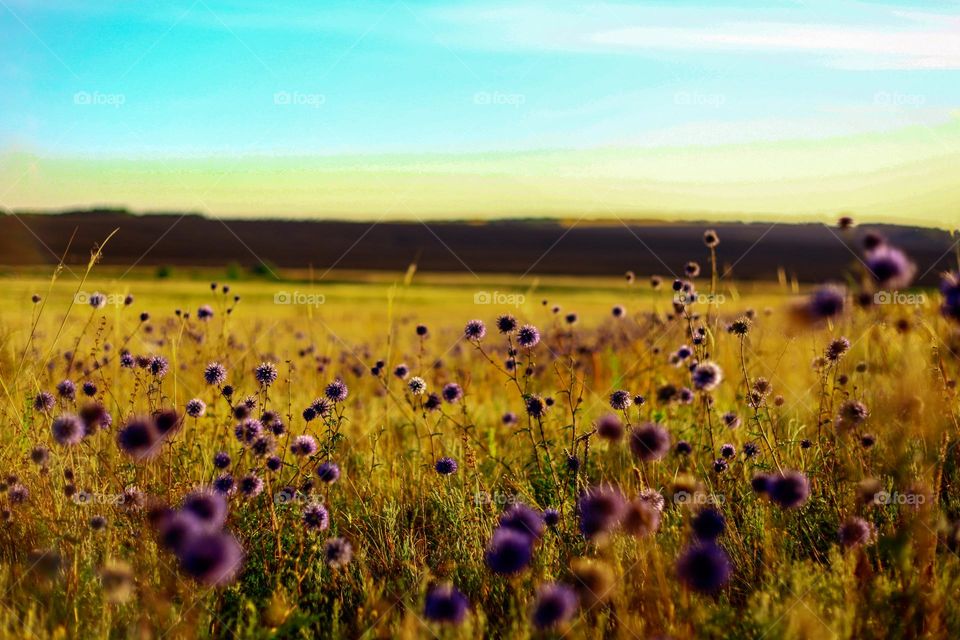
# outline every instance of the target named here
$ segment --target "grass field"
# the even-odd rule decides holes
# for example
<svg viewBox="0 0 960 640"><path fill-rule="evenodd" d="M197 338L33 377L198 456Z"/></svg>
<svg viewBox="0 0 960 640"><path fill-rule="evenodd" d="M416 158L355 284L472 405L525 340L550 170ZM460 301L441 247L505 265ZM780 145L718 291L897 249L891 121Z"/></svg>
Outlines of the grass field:
<svg viewBox="0 0 960 640"><path fill-rule="evenodd" d="M656 291L646 278L546 279L405 274L285 273L285 280L223 279L223 273L183 270L168 276L70 265L53 281L42 270L6 274L0 282L0 360L4 526L0 527L0 627L3 637L150 638L470 637L789 638L959 637L960 619L954 603L960 584L958 480L957 323L942 314L940 292L905 289L866 307L854 304L859 278L852 272L842 309L819 307L808 289L786 284L711 283L710 266L691 280L702 294L676 307L670 278ZM524 329L497 330L502 313L539 330L536 345ZM210 372L210 363L222 363L225 378Z"/></svg>

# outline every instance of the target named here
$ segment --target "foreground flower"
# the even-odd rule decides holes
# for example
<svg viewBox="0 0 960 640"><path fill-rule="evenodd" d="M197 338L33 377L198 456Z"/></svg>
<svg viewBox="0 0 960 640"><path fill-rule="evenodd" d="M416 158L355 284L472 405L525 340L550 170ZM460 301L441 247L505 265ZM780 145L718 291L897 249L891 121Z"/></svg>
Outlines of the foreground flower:
<svg viewBox="0 0 960 640"><path fill-rule="evenodd" d="M677 573L682 582L692 590L703 593L713 593L722 588L728 581L732 572L729 559L725 551L717 545L711 542L691 546L683 552L677 562Z"/></svg>
<svg viewBox="0 0 960 640"><path fill-rule="evenodd" d="M303 510L302 518L305 528L316 531L325 530L329 525L329 515L327 509L322 505L318 503L310 503Z"/></svg>
<svg viewBox="0 0 960 640"><path fill-rule="evenodd" d="M325 542L324 549L324 557L327 564L333 568L339 568L345 566L351 561L353 552L351 544L345 538L330 538Z"/></svg>
<svg viewBox="0 0 960 640"><path fill-rule="evenodd" d="M500 517L499 522L499 526L511 529L527 535L534 539L538 539L543 535L545 522L543 514L536 510L522 503L517 503L507 508Z"/></svg>
<svg viewBox="0 0 960 640"><path fill-rule="evenodd" d="M483 339L486 334L486 328L484 323L480 320L475 319L468 322L465 327L464 332L464 337L471 341L477 342Z"/></svg>
<svg viewBox="0 0 960 640"><path fill-rule="evenodd" d="M206 533L188 538L178 554L181 569L200 583L210 586L222 586L233 581L241 566L243 554L240 545L232 535L224 533Z"/></svg>
<svg viewBox="0 0 960 640"><path fill-rule="evenodd" d="M532 622L535 627L542 630L554 628L569 621L576 612L578 605L578 599L574 590L570 587L563 584L554 582L541 585L538 589L532 613Z"/></svg>
<svg viewBox="0 0 960 640"><path fill-rule="evenodd" d="M457 625L463 622L466 616L469 604L465 596L451 585L439 585L432 588L426 595L424 607L424 617L431 621Z"/></svg>
<svg viewBox="0 0 960 640"><path fill-rule="evenodd" d="M509 528L498 527L493 534L485 552L485 560L488 567L495 573L502 575L509 575L518 573L527 567L532 560L533 546L533 539L528 535Z"/></svg>
<svg viewBox="0 0 960 640"><path fill-rule="evenodd" d="M657 460L665 456L670 448L670 436L665 428L655 423L648 422L632 430L629 437L631 451L641 462L648 462Z"/></svg>
<svg viewBox="0 0 960 640"><path fill-rule="evenodd" d="M521 326L517 333L517 341L520 346L527 349L530 349L536 346L540 340L540 333L536 327L530 324Z"/></svg>
<svg viewBox="0 0 960 640"><path fill-rule="evenodd" d="M55 419L51 425L52 436L57 443L62 445L69 446L78 444L83 438L85 434L85 428L80 418L72 414L63 414Z"/></svg>
<svg viewBox="0 0 960 640"><path fill-rule="evenodd" d="M580 517L579 529L586 538L593 538L610 533L618 526L624 513L624 499L619 490L609 486L602 485L593 488L584 493L580 498L577 506Z"/></svg>
<svg viewBox="0 0 960 640"><path fill-rule="evenodd" d="M803 474L797 471L786 471L781 475L775 476L769 488L769 496L773 502L786 509L798 507L808 499L810 491L809 482Z"/></svg>
<svg viewBox="0 0 960 640"><path fill-rule="evenodd" d="M696 366L692 373L692 381L695 388L701 391L712 391L719 385L723 378L722 371L719 366L712 362L705 362Z"/></svg>
<svg viewBox="0 0 960 640"><path fill-rule="evenodd" d="M441 475L453 475L458 469L458 464L453 458L447 457L442 457L436 461L435 466L436 472Z"/></svg>
<svg viewBox="0 0 960 640"><path fill-rule="evenodd" d="M278 377L278 372L275 365L267 362L263 362L254 369L254 374L256 379L260 384L262 386L267 387L274 383Z"/></svg>

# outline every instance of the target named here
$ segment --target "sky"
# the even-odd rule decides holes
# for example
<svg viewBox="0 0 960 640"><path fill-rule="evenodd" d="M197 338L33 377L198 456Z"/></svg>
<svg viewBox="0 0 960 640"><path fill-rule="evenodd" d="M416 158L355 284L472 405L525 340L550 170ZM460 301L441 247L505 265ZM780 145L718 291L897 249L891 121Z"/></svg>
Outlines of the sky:
<svg viewBox="0 0 960 640"><path fill-rule="evenodd" d="M0 207L13 210L116 205L138 211L197 211L218 216L332 217L372 219L540 216L615 218L821 219L846 211L872 220L955 226L960 218L960 183L955 176L960 153L960 2L910 2L673 0L621 3L516 0L512 2L170 0L0 0Z"/></svg>

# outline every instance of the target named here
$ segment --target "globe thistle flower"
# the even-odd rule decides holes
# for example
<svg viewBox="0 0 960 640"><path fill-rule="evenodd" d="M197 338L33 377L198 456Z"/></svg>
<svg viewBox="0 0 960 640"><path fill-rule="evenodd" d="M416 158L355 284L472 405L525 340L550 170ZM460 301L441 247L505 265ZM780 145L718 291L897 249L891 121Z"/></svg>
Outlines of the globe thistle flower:
<svg viewBox="0 0 960 640"><path fill-rule="evenodd" d="M685 550L678 559L676 568L678 576L687 587L695 591L703 593L713 593L721 589L728 581L732 572L729 559L725 551L714 543L708 542L694 545Z"/></svg>
<svg viewBox="0 0 960 640"><path fill-rule="evenodd" d="M702 542L712 542L725 532L725 518L719 511L711 507L701 509L691 521L691 527L696 538Z"/></svg>
<svg viewBox="0 0 960 640"><path fill-rule="evenodd" d="M736 455L736 450L733 444L728 443L721 445L720 449L720 453L722 457L727 459L732 458Z"/></svg>
<svg viewBox="0 0 960 640"><path fill-rule="evenodd" d="M254 369L254 376L258 383L263 387L268 387L276 381L278 377L278 372L276 367L273 363L263 362Z"/></svg>
<svg viewBox="0 0 960 640"><path fill-rule="evenodd" d="M676 398L679 403L685 405L691 404L694 400L694 396L693 391L686 387L682 387L682 388L678 390Z"/></svg>
<svg viewBox="0 0 960 640"><path fill-rule="evenodd" d="M202 417L205 413L206 405L202 399L194 398L187 402L185 409L186 413L191 417L196 418Z"/></svg>
<svg viewBox="0 0 960 640"><path fill-rule="evenodd" d="M655 290L659 290L662 286L663 282L663 278L658 275L652 275L650 278L650 283L651 289Z"/></svg>
<svg viewBox="0 0 960 640"><path fill-rule="evenodd" d="M94 292L89 296L88 300L88 304L94 309L100 309L106 306L106 296L100 292Z"/></svg>
<svg viewBox="0 0 960 640"><path fill-rule="evenodd" d="M781 475L774 477L769 493L771 500L783 508L788 509L796 508L806 502L810 493L809 483L805 475L797 471L786 471Z"/></svg>
<svg viewBox="0 0 960 640"><path fill-rule="evenodd" d="M314 412L316 416L326 417L331 413L332 409L331 401L325 397L317 398L311 403L310 407Z"/></svg>
<svg viewBox="0 0 960 640"><path fill-rule="evenodd" d="M334 403L341 403L345 401L348 395L348 390L347 386L342 379L336 379L327 385L324 392L325 395L328 400Z"/></svg>
<svg viewBox="0 0 960 640"><path fill-rule="evenodd" d="M228 473L223 473L214 480L212 485L214 490L219 494L225 496L231 496L236 490L236 483L234 477Z"/></svg>
<svg viewBox="0 0 960 640"><path fill-rule="evenodd" d="M727 330L730 334L742 337L748 334L752 323L748 317L744 316L735 320L728 325Z"/></svg>
<svg viewBox="0 0 960 640"><path fill-rule="evenodd" d="M88 524L93 531L101 531L106 528L107 524L106 518L101 515L94 515L89 519Z"/></svg>
<svg viewBox="0 0 960 640"><path fill-rule="evenodd" d="M696 366L692 372L692 381L695 388L699 390L708 392L714 390L719 385L723 378L722 371L719 366L712 362L704 362Z"/></svg>
<svg viewBox="0 0 960 640"><path fill-rule="evenodd" d="M434 467L437 473L444 476L456 473L458 469L458 464L452 457L442 457L436 461Z"/></svg>
<svg viewBox="0 0 960 640"><path fill-rule="evenodd" d="M698 263L693 261L689 261L684 267L684 271L686 276L690 278L694 278L700 275L700 267Z"/></svg>
<svg viewBox="0 0 960 640"><path fill-rule="evenodd" d="M243 554L241 547L233 536L221 532L201 533L188 538L178 553L179 564L182 571L202 584L209 586L223 586L233 581L239 571L242 562Z"/></svg>
<svg viewBox="0 0 960 640"><path fill-rule="evenodd" d="M839 539L842 545L847 548L869 545L872 541L874 536L874 529L872 524L861 518L857 517L850 517L839 527L838 534Z"/></svg>
<svg viewBox="0 0 960 640"><path fill-rule="evenodd" d="M426 392L426 383L422 377L414 376L408 381L407 386L411 394L415 396L423 396Z"/></svg>
<svg viewBox="0 0 960 640"><path fill-rule="evenodd" d="M435 622L447 624L458 625L464 621L469 607L469 603L465 596L454 587L448 584L433 586L426 594L423 613L426 619Z"/></svg>
<svg viewBox="0 0 960 640"><path fill-rule="evenodd" d="M193 513L165 508L157 510L151 510L149 516L156 529L160 545L175 553L179 552L189 540L209 530Z"/></svg>
<svg viewBox="0 0 960 640"><path fill-rule="evenodd" d="M78 444L85 437L85 428L80 418L72 414L64 414L54 419L51 425L51 430L53 438L59 445L70 446Z"/></svg>
<svg viewBox="0 0 960 640"><path fill-rule="evenodd" d="M532 559L533 547L533 540L530 536L510 528L498 527L494 532L485 551L485 561L490 570L499 575L510 575L518 573L527 567Z"/></svg>
<svg viewBox="0 0 960 640"><path fill-rule="evenodd" d="M541 419L545 414L547 409L547 405L542 397L538 395L528 395L524 400L526 412L529 416L535 419Z"/></svg>
<svg viewBox="0 0 960 640"><path fill-rule="evenodd" d="M512 315L506 314L498 316L495 323L498 330L501 334L508 335L514 332L517 328L518 324L516 319Z"/></svg>
<svg viewBox="0 0 960 640"><path fill-rule="evenodd" d="M431 411L436 411L441 407L442 403L440 396L435 393L429 393L423 405L426 410Z"/></svg>
<svg viewBox="0 0 960 640"><path fill-rule="evenodd" d="M623 318L626 314L626 309L621 305L616 305L611 309L611 313L614 318Z"/></svg>
<svg viewBox="0 0 960 640"><path fill-rule="evenodd" d="M467 323L464 330L464 337L468 340L477 342L483 339L486 334L486 328L484 323L480 320L475 319L468 322Z"/></svg>
<svg viewBox="0 0 960 640"><path fill-rule="evenodd" d="M56 389L60 397L71 401L75 399L76 393L76 387L74 382L68 379L66 379L57 384Z"/></svg>
<svg viewBox="0 0 960 640"><path fill-rule="evenodd" d="M271 455L266 459L265 464L266 468L270 471L275 472L281 468L283 464L282 459L274 455Z"/></svg>
<svg viewBox="0 0 960 640"><path fill-rule="evenodd" d="M518 416L513 412L505 412L501 418L501 422L505 425L512 425L517 424L518 420Z"/></svg>
<svg viewBox="0 0 960 640"><path fill-rule="evenodd" d="M635 537L640 538L651 535L657 531L660 525L661 517L661 511L651 502L638 497L627 504L624 510L621 522L624 532Z"/></svg>
<svg viewBox="0 0 960 640"><path fill-rule="evenodd" d="M734 412L726 412L721 418L726 427L730 429L735 429L740 426L741 420L739 416Z"/></svg>
<svg viewBox="0 0 960 640"><path fill-rule="evenodd" d="M943 298L940 309L942 315L947 318L955 321L960 322L960 272L954 273L947 273L943 275L940 285L940 291Z"/></svg>
<svg viewBox="0 0 960 640"><path fill-rule="evenodd" d="M30 493L26 486L18 482L16 482L7 487L7 497L12 505L20 505L24 503L29 499Z"/></svg>
<svg viewBox="0 0 960 640"><path fill-rule="evenodd" d="M744 456L747 458L751 458L756 457L759 453L759 447L756 443L752 442L748 442L744 444L743 449Z"/></svg>
<svg viewBox="0 0 960 640"><path fill-rule="evenodd" d="M687 456L691 454L693 450L692 446L688 441L682 440L677 442L674 451L679 455Z"/></svg>
<svg viewBox="0 0 960 640"><path fill-rule="evenodd" d="M666 455L670 447L670 437L668 431L657 423L647 422L631 430L629 441L631 453L642 462L649 462L658 460Z"/></svg>
<svg viewBox="0 0 960 640"><path fill-rule="evenodd" d="M95 383L89 380L83 382L81 386L83 392L86 396L90 397L94 396L97 392L97 387Z"/></svg>
<svg viewBox="0 0 960 640"><path fill-rule="evenodd" d="M327 510L322 504L316 503L310 503L303 509L302 516L302 520L305 527L310 530L317 531L328 529L329 524L329 515Z"/></svg>
<svg viewBox="0 0 960 640"><path fill-rule="evenodd" d="M309 456L315 453L318 448L316 441L313 437L307 434L304 434L296 437L290 447L290 451L296 456Z"/></svg>
<svg viewBox="0 0 960 640"><path fill-rule="evenodd" d="M176 411L171 409L157 411L154 415L153 419L156 431L162 437L169 437L179 430L182 425L182 419Z"/></svg>
<svg viewBox="0 0 960 640"><path fill-rule="evenodd" d="M531 349L537 345L540 341L540 334L538 330L534 325L527 324L520 327L517 332L517 342L520 347L527 349Z"/></svg>
<svg viewBox="0 0 960 640"><path fill-rule="evenodd" d="M814 291L804 303L795 309L795 317L802 319L810 323L817 323L834 318L842 314L846 305L846 289L836 285L826 285Z"/></svg>
<svg viewBox="0 0 960 640"><path fill-rule="evenodd" d="M51 411L54 407L56 402L54 396L50 393L46 391L40 391L34 398L33 406L36 411L47 412Z"/></svg>
<svg viewBox="0 0 960 640"><path fill-rule="evenodd" d="M31 451L30 457L33 462L38 465L43 466L48 462L50 453L46 447L40 446L39 445L34 447Z"/></svg>
<svg viewBox="0 0 960 640"><path fill-rule="evenodd" d="M463 396L463 391L459 384L451 382L445 385L442 389L442 396L445 401L452 404L458 402Z"/></svg>
<svg viewBox="0 0 960 640"><path fill-rule="evenodd" d="M93 403L85 406L79 411L79 416L84 426L84 432L87 436L96 434L100 429L107 429L112 425L113 419L109 412L100 403Z"/></svg>
<svg viewBox="0 0 960 640"><path fill-rule="evenodd" d="M255 474L251 473L241 478L238 484L238 489L243 496L249 499L255 498L262 493L264 486L263 480Z"/></svg>
<svg viewBox="0 0 960 640"><path fill-rule="evenodd" d="M713 465L714 472L719 474L724 472L728 469L729 465L728 461L724 458L718 458L714 460Z"/></svg>
<svg viewBox="0 0 960 640"><path fill-rule="evenodd" d="M614 410L621 411L625 411L630 408L633 402L632 398L629 392L625 390L616 390L609 396L609 404Z"/></svg>
<svg viewBox="0 0 960 640"><path fill-rule="evenodd" d="M709 229L704 232L703 237L704 244L709 248L714 248L719 245L719 239L718 235L716 231L712 229Z"/></svg>
<svg viewBox="0 0 960 640"><path fill-rule="evenodd" d="M619 417L613 414L606 414L598 419L595 425L597 435L601 438L612 441L619 441L624 436L625 427Z"/></svg>
<svg viewBox="0 0 960 640"><path fill-rule="evenodd" d="M866 255L865 262L867 269L880 286L897 289L909 286L916 273L916 267L901 250L885 244L875 248Z"/></svg>
<svg viewBox="0 0 960 640"><path fill-rule="evenodd" d="M316 472L317 478L322 482L329 484L336 482L340 476L340 467L335 463L328 461L322 463L317 467Z"/></svg>
<svg viewBox="0 0 960 640"><path fill-rule="evenodd" d="M250 445L250 449L256 456L261 457L266 456L274 452L276 448L276 442L271 433L263 433L256 437Z"/></svg>
<svg viewBox="0 0 960 640"><path fill-rule="evenodd" d="M227 372L225 367L218 362L212 362L205 367L204 374L204 379L208 385L218 386L222 386L226 379Z"/></svg>
<svg viewBox="0 0 960 640"><path fill-rule="evenodd" d="M209 530L216 530L223 526L227 518L228 508L223 496L209 489L204 488L192 491L185 496L181 505L181 511L194 516L201 525Z"/></svg>
<svg viewBox="0 0 960 640"><path fill-rule="evenodd" d="M543 515L538 511L522 503L516 503L507 508L501 515L499 519L499 527L511 529L527 535L534 539L538 539L543 535L545 523Z"/></svg>
<svg viewBox="0 0 960 640"><path fill-rule="evenodd" d="M250 444L263 432L263 425L259 420L248 418L237 424L234 430L237 440L245 444Z"/></svg>
<svg viewBox="0 0 960 640"><path fill-rule="evenodd" d="M542 584L538 589L532 612L532 620L533 626L540 630L553 629L568 622L574 615L578 607L578 599L576 593L571 587L555 582Z"/></svg>
<svg viewBox="0 0 960 640"><path fill-rule="evenodd" d="M854 400L848 400L840 406L836 422L837 428L842 429L848 429L863 424L869 416L869 411L864 403Z"/></svg>
<svg viewBox="0 0 960 640"><path fill-rule="evenodd" d="M551 528L554 528L558 526L560 521L560 513L556 509L552 508L546 508L543 513L543 519L546 525Z"/></svg>
<svg viewBox="0 0 960 640"><path fill-rule="evenodd" d="M422 338L427 336L429 332L428 327L422 324L416 325L415 331L416 335Z"/></svg>
<svg viewBox="0 0 960 640"><path fill-rule="evenodd" d="M618 526L623 516L625 506L623 497L619 490L606 485L602 485L591 488L580 496L577 507L580 518L579 527L582 534L589 539L595 538L611 533L616 526Z"/></svg>
<svg viewBox="0 0 960 640"><path fill-rule="evenodd" d="M825 352L826 359L832 362L835 362L841 359L847 352L850 348L851 344L847 338L843 337L839 337L831 341Z"/></svg>
<svg viewBox="0 0 960 640"><path fill-rule="evenodd" d="M120 365L122 368L133 369L136 363L134 356L128 352L123 352L120 357Z"/></svg>
<svg viewBox="0 0 960 640"><path fill-rule="evenodd" d="M351 561L353 552L352 546L346 539L337 537L327 539L324 545L324 557L327 565L334 569L346 566Z"/></svg>
<svg viewBox="0 0 960 640"><path fill-rule="evenodd" d="M874 434L866 433L861 436L861 445L866 449L872 448L876 443L877 438Z"/></svg>
<svg viewBox="0 0 960 640"><path fill-rule="evenodd" d="M214 455L213 459L213 463L216 468L221 469L227 468L231 463L231 458L229 454L225 451L219 451Z"/></svg>
<svg viewBox="0 0 960 640"><path fill-rule="evenodd" d="M757 472L751 479L751 487L756 494L761 495L768 495L772 489L774 480L774 477L769 474L761 472Z"/></svg>
<svg viewBox="0 0 960 640"><path fill-rule="evenodd" d="M155 355L150 358L148 365L148 369L153 376L159 380L165 377L169 371L169 361L164 357L159 355Z"/></svg>
<svg viewBox="0 0 960 640"><path fill-rule="evenodd" d="M211 306L204 304L199 307L197 311L197 318L202 321L207 321L214 316L214 312Z"/></svg>

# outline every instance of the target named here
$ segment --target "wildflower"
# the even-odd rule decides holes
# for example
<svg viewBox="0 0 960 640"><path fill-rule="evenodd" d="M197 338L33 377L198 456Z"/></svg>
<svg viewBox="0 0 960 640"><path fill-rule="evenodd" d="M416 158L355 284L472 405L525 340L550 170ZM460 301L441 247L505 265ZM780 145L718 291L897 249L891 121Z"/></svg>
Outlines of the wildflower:
<svg viewBox="0 0 960 640"><path fill-rule="evenodd" d="M210 586L221 586L232 582L239 570L243 555L241 547L234 537L227 533L204 533L189 538L178 553L181 569L200 583Z"/></svg>
<svg viewBox="0 0 960 640"><path fill-rule="evenodd" d="M864 519L857 517L850 517L841 525L838 531L838 536L842 545L848 548L858 546L864 546L870 544L874 535L874 530L872 525Z"/></svg>
<svg viewBox="0 0 960 640"><path fill-rule="evenodd" d="M727 427L731 429L735 429L740 426L741 422L740 417L736 413L732 412L726 412L721 418L723 422Z"/></svg>
<svg viewBox="0 0 960 640"><path fill-rule="evenodd" d="M51 429L54 440L59 444L67 446L76 445L82 440L85 435L85 431L84 426L80 418L72 414L63 414L55 419L52 423Z"/></svg>
<svg viewBox="0 0 960 640"><path fill-rule="evenodd" d="M670 447L670 436L666 429L659 424L647 422L631 430L630 437L630 447L633 455L643 462L655 461L666 455Z"/></svg>
<svg viewBox="0 0 960 640"><path fill-rule="evenodd" d="M226 380L226 370L224 366L218 362L213 362L208 364L204 371L204 380L210 385L221 386Z"/></svg>
<svg viewBox="0 0 960 640"><path fill-rule="evenodd" d="M505 412L501 418L501 422L505 425L512 425L518 423L518 418L516 414L512 412Z"/></svg>
<svg viewBox="0 0 960 640"><path fill-rule="evenodd" d="M520 327L517 333L517 341L520 346L527 349L531 349L539 343L540 339L540 334L538 330L535 326L527 324Z"/></svg>
<svg viewBox="0 0 960 640"><path fill-rule="evenodd" d="M770 487L769 494L771 499L782 508L789 509L797 507L807 501L810 492L809 483L806 476L796 471L786 471L782 474L774 478Z"/></svg>
<svg viewBox="0 0 960 640"><path fill-rule="evenodd" d="M543 534L545 522L542 514L522 503L517 503L506 509L501 515L499 521L499 526L511 529L527 535L534 539L539 539Z"/></svg>
<svg viewBox="0 0 960 640"><path fill-rule="evenodd" d="M416 326L415 332L417 336L422 337L420 338L427 336L429 332L427 326L420 324Z"/></svg>
<svg viewBox="0 0 960 640"><path fill-rule="evenodd" d="M436 461L435 466L436 472L441 475L453 475L458 469L458 464L453 458L447 457L442 457Z"/></svg>
<svg viewBox="0 0 960 640"><path fill-rule="evenodd" d="M625 507L622 494L616 489L609 486L602 485L593 488L581 495L577 506L580 517L579 527L582 534L588 538L593 538L610 533L620 523Z"/></svg>
<svg viewBox="0 0 960 640"><path fill-rule="evenodd" d="M412 395L417 396L421 396L425 394L426 390L426 384L422 377L414 376L408 382L407 386Z"/></svg>
<svg viewBox="0 0 960 640"><path fill-rule="evenodd" d="M940 284L940 291L943 298L940 309L942 315L947 318L960 322L960 272L944 274Z"/></svg>
<svg viewBox="0 0 960 640"><path fill-rule="evenodd" d="M205 413L206 405L202 399L194 398L186 403L185 410L188 415L194 418L202 417Z"/></svg>
<svg viewBox="0 0 960 640"><path fill-rule="evenodd" d="M897 289L907 287L912 281L916 273L916 267L901 250L885 244L877 247L866 255L865 263L870 273L880 286Z"/></svg>
<svg viewBox="0 0 960 640"><path fill-rule="evenodd" d="M42 446L36 446L31 451L30 458L36 464L42 466L46 464L49 459L49 449Z"/></svg>
<svg viewBox="0 0 960 640"><path fill-rule="evenodd" d="M200 524L210 530L218 529L224 525L227 515L227 503L221 495L208 489L199 489L191 492L184 497L181 507L182 511L195 517Z"/></svg>
<svg viewBox="0 0 960 640"><path fill-rule="evenodd" d="M313 437L307 434L305 434L295 438L293 442L290 446L290 452L297 456L309 456L315 453L318 448L316 441Z"/></svg>
<svg viewBox="0 0 960 640"><path fill-rule="evenodd" d="M394 375L401 380L404 380L409 374L409 367L405 364L400 364L395 367L394 371Z"/></svg>
<svg viewBox="0 0 960 640"><path fill-rule="evenodd" d="M232 475L228 473L224 473L216 478L213 483L213 489L219 494L226 496L228 496L234 493L236 489L236 483Z"/></svg>
<svg viewBox="0 0 960 640"><path fill-rule="evenodd" d="M689 261L684 267L684 271L687 277L694 278L700 275L700 268L699 264L693 261Z"/></svg>
<svg viewBox="0 0 960 640"><path fill-rule="evenodd" d="M511 315L505 314L499 316L496 320L496 325L499 332L505 335L513 333L516 329L518 325L517 320Z"/></svg>
<svg viewBox="0 0 960 640"><path fill-rule="evenodd" d="M48 412L54 408L56 401L52 394L46 391L41 391L35 396L33 405L35 410L44 412Z"/></svg>
<svg viewBox="0 0 960 640"><path fill-rule="evenodd" d="M694 517L691 522L691 527L696 538L701 541L705 542L710 541L714 541L725 531L725 519L721 513L712 507L708 507L699 511Z"/></svg>
<svg viewBox="0 0 960 640"><path fill-rule="evenodd" d="M486 334L486 328L484 323L480 320L474 320L467 322L464 331L464 337L471 341L478 342L484 338Z"/></svg>
<svg viewBox="0 0 960 640"><path fill-rule="evenodd" d="M340 471L339 466L335 463L327 461L322 463L317 467L316 474L318 479L322 482L329 484L336 482L340 476Z"/></svg>
<svg viewBox="0 0 960 640"><path fill-rule="evenodd" d="M223 451L218 451L214 456L213 461L215 468L223 469L229 466L231 462L230 456L227 452Z"/></svg>
<svg viewBox="0 0 960 640"><path fill-rule="evenodd" d="M333 568L340 568L346 566L351 561L353 552L352 546L345 538L334 537L327 540L324 545L324 557L327 565Z"/></svg>
<svg viewBox="0 0 960 640"><path fill-rule="evenodd" d="M709 229L704 232L703 236L703 240L705 245L710 248L715 248L719 243L719 238L717 233L714 229Z"/></svg>
<svg viewBox="0 0 960 640"><path fill-rule="evenodd" d="M89 297L88 302L90 306L94 309L100 309L106 306L106 296L100 292L93 292Z"/></svg>
<svg viewBox="0 0 960 640"><path fill-rule="evenodd" d="M630 408L632 404L632 399L630 393L625 390L617 390L610 394L609 403L612 408L619 411L624 411Z"/></svg>
<svg viewBox="0 0 960 640"><path fill-rule="evenodd" d="M682 455L686 456L693 452L692 445L686 441L682 440L678 441L675 447L675 451L678 455Z"/></svg>
<svg viewBox="0 0 960 640"><path fill-rule="evenodd" d="M713 465L714 472L719 473L725 472L728 468L729 464L727 460L723 458L718 458L714 460Z"/></svg>
<svg viewBox="0 0 960 640"><path fill-rule="evenodd" d="M683 552L677 562L677 573L682 582L692 590L703 593L713 593L722 588L729 580L731 573L731 568L728 556L724 550L712 542L708 542L691 546Z"/></svg>
<svg viewBox="0 0 960 640"><path fill-rule="evenodd" d="M318 503L310 503L303 509L302 518L303 523L306 528L312 530L325 530L329 525L329 515L327 509L322 505Z"/></svg>
<svg viewBox="0 0 960 640"><path fill-rule="evenodd" d="M578 599L574 590L570 587L559 583L545 583L538 588L532 614L532 622L535 627L542 630L554 628L569 621L576 612L578 605Z"/></svg>
<svg viewBox="0 0 960 640"><path fill-rule="evenodd" d="M595 427L599 437L612 441L618 441L624 436L624 426L619 417L613 414L606 414L597 420Z"/></svg>
<svg viewBox="0 0 960 640"><path fill-rule="evenodd" d="M100 531L106 528L107 524L106 518L101 515L95 515L90 518L88 522L91 529L95 531Z"/></svg>
<svg viewBox="0 0 960 640"><path fill-rule="evenodd" d="M573 583L581 603L588 611L608 600L615 590L616 582L613 572L608 565L600 561L586 558L576 558L571 563L571 572L574 578Z"/></svg>
<svg viewBox="0 0 960 640"><path fill-rule="evenodd" d="M57 384L56 389L60 397L69 400L74 400L76 393L76 387L72 380L66 379Z"/></svg>
<svg viewBox="0 0 960 640"><path fill-rule="evenodd" d="M17 482L10 485L7 489L7 495L9 500L12 505L19 505L25 503L29 498L30 492L26 486L18 482Z"/></svg>
<svg viewBox="0 0 960 640"><path fill-rule="evenodd" d="M459 384L451 382L445 385L442 389L442 396L445 401L452 404L460 400L463 396L463 391Z"/></svg>
<svg viewBox="0 0 960 640"><path fill-rule="evenodd" d="M236 425L234 430L236 438L242 443L250 444L260 435L263 430L263 424L258 420L248 418Z"/></svg>
<svg viewBox="0 0 960 640"><path fill-rule="evenodd" d="M260 385L264 387L267 387L273 384L278 378L278 372L276 367L273 363L263 362L254 369L254 374L255 378Z"/></svg>
<svg viewBox="0 0 960 640"><path fill-rule="evenodd" d="M348 389L346 384L340 379L336 379L327 385L325 389L325 395L328 400L334 403L340 403L345 401L348 395Z"/></svg>
<svg viewBox="0 0 960 640"><path fill-rule="evenodd" d="M547 406L542 397L538 395L529 395L524 400L526 411L529 416L535 419L540 419L545 415Z"/></svg>
<svg viewBox="0 0 960 640"><path fill-rule="evenodd" d="M757 472L751 479L751 486L754 492L760 495L768 495L772 489L774 478L769 474L761 472Z"/></svg>
<svg viewBox="0 0 960 640"><path fill-rule="evenodd" d="M713 390L719 385L723 378L722 371L719 366L712 362L705 362L696 366L692 373L692 379L694 387L699 390L708 392Z"/></svg>
<svg viewBox="0 0 960 640"><path fill-rule="evenodd" d="M727 459L732 458L736 454L736 450L734 445L728 443L721 446L720 451L722 457Z"/></svg>
<svg viewBox="0 0 960 640"><path fill-rule="evenodd" d="M560 514L556 509L552 508L546 508L543 513L543 518L546 525L551 528L555 528L559 524L560 520Z"/></svg>
<svg viewBox="0 0 960 640"><path fill-rule="evenodd" d="M96 384L89 380L83 382L81 387L83 392L85 396L92 397L97 393L97 389Z"/></svg>
<svg viewBox="0 0 960 640"><path fill-rule="evenodd" d="M494 532L485 552L485 560L488 567L495 573L502 575L509 575L517 573L527 567L532 559L532 551L533 539L528 535L509 528L498 527Z"/></svg>
<svg viewBox="0 0 960 640"><path fill-rule="evenodd" d="M154 416L154 423L157 433L162 437L170 436L178 430L182 425L182 419L175 410L170 409L158 411Z"/></svg>
<svg viewBox="0 0 960 640"><path fill-rule="evenodd" d="M93 403L85 406L79 411L79 416L84 426L84 434L89 436L98 432L101 428L105 429L111 427L113 419L111 415L103 406L98 403Z"/></svg>
<svg viewBox="0 0 960 640"><path fill-rule="evenodd" d="M165 377L169 371L169 364L167 359L162 356L156 355L151 357L148 363L148 368L151 374L158 379L161 379Z"/></svg>
<svg viewBox="0 0 960 640"><path fill-rule="evenodd" d="M424 617L429 621L458 625L462 623L466 616L469 604L465 596L451 585L438 585L430 589L426 596L424 606Z"/></svg>
<svg viewBox="0 0 960 640"><path fill-rule="evenodd" d="M627 504L624 510L621 522L623 530L629 534L639 538L655 533L660 526L661 512L653 502L638 497Z"/></svg>
<svg viewBox="0 0 960 640"><path fill-rule="evenodd" d="M240 493L244 496L251 499L260 495L264 487L264 483L262 479L255 474L251 473L240 479L238 486Z"/></svg>
<svg viewBox="0 0 960 640"><path fill-rule="evenodd" d="M744 316L733 321L727 328L728 332L734 335L742 337L748 334L751 326L751 320Z"/></svg>

